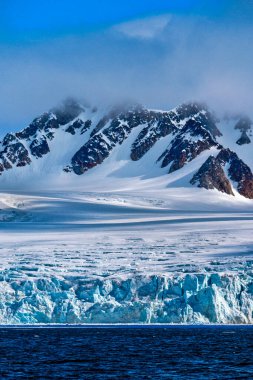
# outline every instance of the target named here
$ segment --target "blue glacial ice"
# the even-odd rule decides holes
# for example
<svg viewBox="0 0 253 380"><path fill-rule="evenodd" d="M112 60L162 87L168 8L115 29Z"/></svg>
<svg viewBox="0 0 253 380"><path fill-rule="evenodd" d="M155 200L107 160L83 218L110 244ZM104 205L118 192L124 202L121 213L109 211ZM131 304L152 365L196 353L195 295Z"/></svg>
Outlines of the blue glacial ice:
<svg viewBox="0 0 253 380"><path fill-rule="evenodd" d="M0 320L2 324L73 323L245 323L253 323L253 273L250 269L247 273L235 274L224 274L218 273L200 274L185 274L170 276L143 276L121 279L87 280L78 278L68 279L54 277L45 279L37 278L30 280L9 280L2 277L0 283Z"/></svg>

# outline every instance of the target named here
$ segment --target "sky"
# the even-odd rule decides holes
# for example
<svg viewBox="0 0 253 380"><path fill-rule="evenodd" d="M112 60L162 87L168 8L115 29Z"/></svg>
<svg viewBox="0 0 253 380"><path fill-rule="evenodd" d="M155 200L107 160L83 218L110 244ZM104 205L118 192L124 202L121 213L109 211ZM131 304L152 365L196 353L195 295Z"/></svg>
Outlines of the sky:
<svg viewBox="0 0 253 380"><path fill-rule="evenodd" d="M24 128L34 118L69 96L84 99L92 104L113 104L120 101L129 100L139 102L151 108L169 109L185 101L193 100L206 102L214 109L220 112L242 112L251 113L253 85L253 51L252 46L253 24L253 0L89 0L45 0L41 1L27 0L0 0L0 105L0 136L11 130L15 131Z"/></svg>

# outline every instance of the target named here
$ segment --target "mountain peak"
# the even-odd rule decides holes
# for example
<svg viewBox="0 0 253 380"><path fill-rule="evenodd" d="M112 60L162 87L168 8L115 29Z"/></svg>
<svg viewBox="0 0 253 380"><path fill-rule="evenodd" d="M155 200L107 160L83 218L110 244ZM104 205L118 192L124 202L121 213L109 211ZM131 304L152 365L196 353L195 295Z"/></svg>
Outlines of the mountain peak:
<svg viewBox="0 0 253 380"><path fill-rule="evenodd" d="M50 113L54 114L57 120L60 125L64 125L68 123L72 120L76 118L79 114L85 111L85 106L81 105L76 99L69 97L64 100L60 105L51 109Z"/></svg>
<svg viewBox="0 0 253 380"><path fill-rule="evenodd" d="M32 180L34 175L47 182L47 173L52 173L53 178L61 176L74 182L76 173L79 177L88 172L95 178L97 174L96 168L115 168L105 170L105 175L111 176L112 182L115 169L121 170L122 165L132 169L125 172L124 177L131 179L134 173L140 176L140 181L143 176L164 177L170 182L170 176L177 171L179 177L188 172L188 186L194 185L207 189L216 189L231 195L238 193L248 198L253 198L252 183L252 173L250 167L241 160L237 154L219 142L222 135L220 128L221 123L205 104L193 102L185 103L171 110L163 111L152 110L138 104L131 104L127 103L113 106L106 111L85 105L72 98L68 98L60 105L51 109L33 120L27 127L16 133L8 133L0 144L0 163L1 183L3 179L8 183L18 176ZM245 119L235 125L244 135L248 130L249 120Z"/></svg>

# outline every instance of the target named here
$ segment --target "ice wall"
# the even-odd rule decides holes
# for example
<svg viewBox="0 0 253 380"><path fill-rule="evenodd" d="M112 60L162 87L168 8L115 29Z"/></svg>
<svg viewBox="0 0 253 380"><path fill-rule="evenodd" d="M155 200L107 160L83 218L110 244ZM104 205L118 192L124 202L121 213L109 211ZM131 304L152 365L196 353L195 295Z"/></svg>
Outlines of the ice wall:
<svg viewBox="0 0 253 380"><path fill-rule="evenodd" d="M29 280L13 280L6 272L0 276L0 323L4 324L37 323L253 323L253 273L250 269L240 273L205 273L159 276L143 276L120 279L86 280L82 278L36 278Z"/></svg>

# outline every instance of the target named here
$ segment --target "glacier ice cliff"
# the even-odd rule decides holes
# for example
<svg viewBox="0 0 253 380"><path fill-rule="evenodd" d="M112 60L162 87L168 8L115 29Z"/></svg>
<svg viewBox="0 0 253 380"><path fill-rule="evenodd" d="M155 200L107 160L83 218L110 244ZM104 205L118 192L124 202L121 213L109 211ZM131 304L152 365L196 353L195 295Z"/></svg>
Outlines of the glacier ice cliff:
<svg viewBox="0 0 253 380"><path fill-rule="evenodd" d="M253 322L253 272L250 268L240 273L197 273L143 276L132 277L121 279L107 278L101 279L65 278L58 277L25 279L27 280L11 279L7 274L2 272L0 279L0 323L4 324L69 323L241 323L245 324Z"/></svg>

